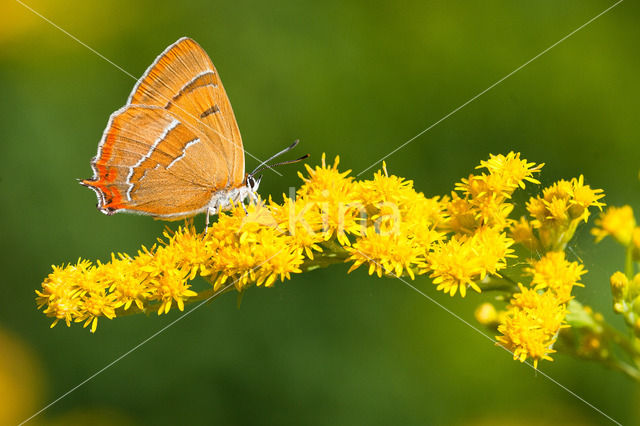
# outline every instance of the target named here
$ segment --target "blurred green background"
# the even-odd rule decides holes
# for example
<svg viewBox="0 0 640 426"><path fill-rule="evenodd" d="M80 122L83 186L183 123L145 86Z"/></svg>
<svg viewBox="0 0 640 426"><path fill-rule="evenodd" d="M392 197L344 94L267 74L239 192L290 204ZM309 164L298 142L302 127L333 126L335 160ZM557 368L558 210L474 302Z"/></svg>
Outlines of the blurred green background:
<svg viewBox="0 0 640 426"><path fill-rule="evenodd" d="M38 416L32 424L520 424L609 424L608 420L565 390L508 355L465 324L396 280L369 277L363 269L349 275L340 266L303 275L269 290L251 289L238 310L233 294L203 306ZM614 3L609 1L417 1L395 2L345 1L300 2L114 1L97 2L24 0L31 7L137 77L166 46L185 34L197 40L213 58L231 99L247 150L262 159L300 137L300 153L309 152L317 163L322 153L341 156L343 168L359 172ZM135 81L15 1L4 1L0 7L0 219L1 227L0 354L11 381L0 387L5 410L15 409L10 422L20 422L174 320L179 311L160 318L139 316L101 322L95 335L77 326L48 328L51 321L35 308L34 293L53 265L85 258L106 260L112 251L130 252L153 243L166 223L131 215L104 216L95 209L95 195L74 181L91 175L89 164L110 113L123 105ZM531 161L544 162L543 184L584 174L588 184L605 190L608 205L630 204L639 210L640 6L627 0L387 159L389 171L414 180L417 188L430 196L447 193L487 155L515 150ZM640 423L638 384L599 366L557 354L553 363L541 362L541 370L619 422ZM590 271L576 295L621 325L611 313L607 276L623 264L623 251L608 241L594 247L585 226L572 248ZM472 325L473 310L484 297L472 294L462 301L439 293L425 277L414 284ZM282 169L284 177L266 174L260 193L278 196L297 183L296 166Z"/></svg>

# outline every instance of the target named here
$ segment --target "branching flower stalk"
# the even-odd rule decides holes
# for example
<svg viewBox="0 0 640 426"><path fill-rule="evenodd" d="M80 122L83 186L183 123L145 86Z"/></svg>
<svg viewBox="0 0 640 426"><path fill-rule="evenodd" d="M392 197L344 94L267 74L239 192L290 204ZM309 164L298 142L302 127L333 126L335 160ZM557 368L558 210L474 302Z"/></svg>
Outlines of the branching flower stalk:
<svg viewBox="0 0 640 426"><path fill-rule="evenodd" d="M556 182L525 203L530 217L514 218L513 194L529 185L540 185L536 177L542 167L511 152L506 155L492 155L476 168L480 170L459 181L449 195L428 197L414 189L413 182L388 173L385 163L370 180L357 180L338 169L339 159L328 165L324 156L319 167L306 166L306 174L300 174L303 183L294 195L277 202L272 199L245 208L237 204L230 212L220 214L205 236L189 221L173 231L168 229L152 247L142 247L135 256L116 252L107 263L82 259L72 264L55 267L36 292L38 307L53 320L52 327L62 321L68 326L79 322L95 333L99 319L112 319L137 313L167 314L174 306L183 311L185 304L213 298L230 291L242 292L251 287L270 287L295 275L339 263L351 264L349 273L361 267L377 277L400 277L432 283L448 295L465 297L469 291L497 293L496 302L481 304L476 311L478 321L497 332L496 343L510 350L516 360L548 361L556 350L597 361L639 380L640 350L636 337L628 338L604 322L602 315L577 302L571 294L587 272L579 260L571 260L564 252L579 225L587 222L593 208L602 209L603 192L586 185L582 176ZM608 209L594 232L599 239L611 235L626 246L631 268L611 278L615 309L640 336L640 274L633 277L631 269L640 252L640 230L629 222L632 215L626 207L620 210Z"/></svg>

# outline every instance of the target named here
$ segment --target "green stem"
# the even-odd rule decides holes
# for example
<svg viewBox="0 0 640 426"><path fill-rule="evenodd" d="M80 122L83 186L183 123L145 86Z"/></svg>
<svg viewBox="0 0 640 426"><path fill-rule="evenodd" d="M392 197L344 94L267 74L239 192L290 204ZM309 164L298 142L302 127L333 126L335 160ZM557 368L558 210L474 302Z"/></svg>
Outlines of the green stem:
<svg viewBox="0 0 640 426"><path fill-rule="evenodd" d="M327 250L319 253L314 253L314 259L306 259L301 266L301 271L306 272L321 268L327 267L334 264L340 263L344 263L348 256L348 252L339 246L326 243L322 246Z"/></svg>
<svg viewBox="0 0 640 426"><path fill-rule="evenodd" d="M619 331L607 323L602 323L603 328L603 336L608 339L619 347L637 364L640 359L640 354L638 351L639 348L634 343L635 338L629 338Z"/></svg>
<svg viewBox="0 0 640 426"><path fill-rule="evenodd" d="M625 256L625 275L631 280L633 279L634 273L633 250L633 243L632 243L627 246Z"/></svg>
<svg viewBox="0 0 640 426"><path fill-rule="evenodd" d="M640 383L640 370L637 368L619 360L615 360L615 363L607 363L607 366L615 370L617 370L625 374L636 381Z"/></svg>
<svg viewBox="0 0 640 426"><path fill-rule="evenodd" d="M607 367L621 372L640 383L640 348L635 337L626 335L611 325L596 317L592 311L584 309L579 302L572 300L569 305L570 314L566 317L571 326L564 334L562 350L578 358L600 362ZM580 349L582 339L591 335L595 335L600 343L600 348L585 352Z"/></svg>
<svg viewBox="0 0 640 426"><path fill-rule="evenodd" d="M513 279L503 273L501 277L496 275L487 276L481 283L481 287L483 291L500 291L512 294L518 291L518 285Z"/></svg>

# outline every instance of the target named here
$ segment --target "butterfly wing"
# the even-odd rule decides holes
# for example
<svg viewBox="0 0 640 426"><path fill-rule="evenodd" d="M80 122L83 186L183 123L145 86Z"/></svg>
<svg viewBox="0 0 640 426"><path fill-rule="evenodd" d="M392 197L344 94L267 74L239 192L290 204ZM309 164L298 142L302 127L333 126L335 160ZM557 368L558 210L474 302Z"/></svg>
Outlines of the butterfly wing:
<svg viewBox="0 0 640 426"><path fill-rule="evenodd" d="M162 108L138 105L129 105L113 114L99 147L98 154L93 161L94 178L80 182L95 190L98 196L98 207L103 213L110 214L120 211L137 212L159 217L176 218L192 215L204 210L216 188L211 183L227 180L227 169L205 167L202 158L212 157L211 152L204 142L203 137Z"/></svg>
<svg viewBox="0 0 640 426"><path fill-rule="evenodd" d="M244 179L244 151L238 126L230 102L214 65L202 47L192 39L184 37L180 39L164 51L147 70L134 88L129 98L128 103L163 107L186 123L197 129L207 137L207 144L226 159L226 165L230 168L229 186L239 186Z"/></svg>
<svg viewBox="0 0 640 426"><path fill-rule="evenodd" d="M183 38L172 45L159 56L135 86L127 105L112 115L98 147L98 153L92 162L94 178L80 182L96 191L98 198L98 208L107 215L122 211L135 212L170 219L175 219L193 215L205 210L213 194L218 190L240 185L244 178L244 158L241 139L231 106L214 67L204 50L191 39Z"/></svg>

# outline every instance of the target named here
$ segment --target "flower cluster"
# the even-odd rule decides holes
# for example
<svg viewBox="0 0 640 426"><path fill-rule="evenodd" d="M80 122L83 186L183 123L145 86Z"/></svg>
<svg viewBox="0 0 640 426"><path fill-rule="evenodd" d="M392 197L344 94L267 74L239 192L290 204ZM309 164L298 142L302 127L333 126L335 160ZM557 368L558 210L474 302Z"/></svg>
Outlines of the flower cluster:
<svg viewBox="0 0 640 426"><path fill-rule="evenodd" d="M339 159L328 165L323 155L321 166L313 168L307 165L307 176L301 175L303 182L294 199L285 195L282 204L270 200L246 207L237 205L229 212L221 214L206 234L196 232L192 223L188 222L174 231L166 231L159 243L149 248L142 247L137 255L113 254L107 263L80 260L74 264L54 268L37 292L37 302L47 316L54 318L53 326L62 319L68 325L74 322L83 322L95 332L99 318L112 318L130 313L156 311L159 315L168 313L173 305L183 311L185 303L209 298L231 289L242 291L250 285L270 287L278 280L283 281L304 270L337 262L353 263L352 270L365 263L380 275L405 275L414 277L416 273L423 273L427 255L433 242L442 239L444 234L436 230L437 225L445 221L440 197L428 198L414 190L411 182L388 174L385 164L372 180L355 181L348 173L338 171ZM192 282L198 275L211 283L206 289L195 289Z"/></svg>
<svg viewBox="0 0 640 426"><path fill-rule="evenodd" d="M438 288L454 296L458 290L463 298L468 287L480 293L482 287L477 283L489 275L499 275L499 271L507 267L507 258L514 257L512 247L514 240L506 235L506 231L513 221L509 216L514 207L511 198L516 189L525 187L525 182L540 183L532 176L540 171L543 165L537 165L521 158L519 153L510 152L506 155L491 155L488 161L482 161L477 168L487 170L480 174L473 174L456 185L451 197L443 199L445 216L439 227L450 234L448 239L438 241L431 253L428 254L424 269L430 272L430 276Z"/></svg>
<svg viewBox="0 0 640 426"><path fill-rule="evenodd" d="M533 251L563 250L574 235L577 227L581 223L587 221L590 215L589 207L596 207L600 209L605 204L599 201L604 195L602 189L592 189L589 185L585 185L583 175L578 178L574 178L569 181L561 180L542 190L542 196L531 197L527 204L527 209L532 218L529 222L523 218L511 226L511 233L516 242L521 243Z"/></svg>
<svg viewBox="0 0 640 426"><path fill-rule="evenodd" d="M611 236L620 244L626 247L629 247L636 253L640 252L640 227L637 225L632 207L628 205L620 207L610 207L605 210L595 222L596 226L590 232L596 237L596 242L599 242L607 236ZM636 256L634 260L639 261L640 256Z"/></svg>
<svg viewBox="0 0 640 426"><path fill-rule="evenodd" d="M141 248L136 255L112 254L109 262L81 260L74 264L54 268L37 292L37 303L46 315L54 319L52 326L62 320L68 325L79 321L95 332L99 317L108 319L137 312L168 313L173 306L182 311L186 303L209 299L231 290L241 292L251 286L271 287L278 281L288 280L294 274L335 263L350 263L349 273L363 265L370 275L414 278L419 275L428 275L439 291L464 297L469 289L479 292L494 288L497 282L507 283L512 299L506 311L495 315L501 334L500 343L514 352L516 358L548 359L558 331L564 324L566 306L584 270L580 264L566 261L562 249L572 236L576 226L589 216L589 206L601 207L602 191L585 186L582 178L557 182L527 204L532 220L512 218L515 191L539 183L534 177L544 165L529 162L513 152L504 155L492 155L478 166L480 170L457 183L450 195L429 197L415 189L412 181L390 174L385 163L369 180L355 180L348 171L338 171L339 159L328 165L323 154L321 165L307 166L298 191L278 202L271 199L247 206L235 205L230 211L220 214L207 233L197 232L191 221L173 231L167 230L156 245ZM506 275L509 259L516 257L515 242L547 254L523 271L533 277L529 285L516 287L514 280ZM201 276L208 284L193 281Z"/></svg>
<svg viewBox="0 0 640 426"><path fill-rule="evenodd" d="M526 205L531 219L522 218L509 224L510 238L541 258L536 261L530 261L531 266L524 269L525 274L530 274L532 278L529 285L518 284L518 290L511 299L506 311L499 315L498 330L501 334L497 339L498 343L513 352L514 358L523 361L530 357L536 366L539 360L544 359L549 360L560 329L567 326L565 318L573 287L582 285L579 281L581 276L587 272L579 262L571 262L566 259L564 251L580 223L586 222L590 215L589 207L601 208L604 204L599 200L604 196L603 191L584 184L584 177L561 180L542 190L541 195L531 197Z"/></svg>
<svg viewBox="0 0 640 426"><path fill-rule="evenodd" d="M539 360L551 360L549 354L554 353L553 346L562 327L568 327L565 321L567 303L572 299L571 292L574 286L582 286L579 280L586 272L580 263L567 261L563 251L553 251L536 261L532 261L531 266L525 270L532 278L529 286L518 284L519 292L514 295L509 304L505 313L501 318L498 330L502 334L496 337L497 342L512 352L514 357L522 362L528 357L532 358L536 367Z"/></svg>
<svg viewBox="0 0 640 426"><path fill-rule="evenodd" d="M595 222L596 226L591 231L597 243L609 235L626 249L626 265L625 272L617 271L610 278L610 282L613 301L613 309L617 314L621 314L636 336L640 337L640 273L635 273L634 262L640 262L640 228L637 224L632 207L627 205L620 207L608 207Z"/></svg>
<svg viewBox="0 0 640 426"><path fill-rule="evenodd" d="M369 274L376 273L380 278L383 274L398 277L406 275L414 280L416 274L425 273L423 267L434 242L442 240L445 235L437 229L444 221L443 205L439 197L428 198L414 190L412 181L388 174L385 163L381 171L376 172L372 180L357 182L352 189L357 201L349 204L353 211L353 215L357 217L357 237L353 243L344 247L349 255L346 261L353 261L349 273L366 263L369 267Z"/></svg>

